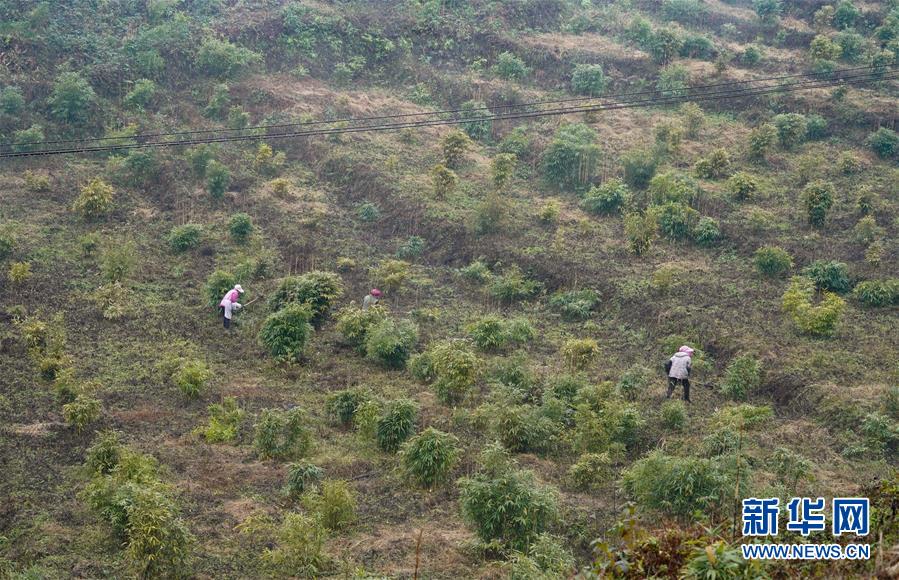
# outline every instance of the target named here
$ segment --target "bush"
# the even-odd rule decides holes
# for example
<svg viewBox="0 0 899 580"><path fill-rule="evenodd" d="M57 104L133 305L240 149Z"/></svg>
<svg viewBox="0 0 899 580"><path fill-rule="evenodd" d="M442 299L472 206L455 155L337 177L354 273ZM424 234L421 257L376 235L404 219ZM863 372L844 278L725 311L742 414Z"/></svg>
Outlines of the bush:
<svg viewBox="0 0 899 580"><path fill-rule="evenodd" d="M659 231L665 236L673 240L680 240L692 237L693 231L699 220L699 213L695 210L684 203L672 202L668 202L658 207L657 212L657 220Z"/></svg>
<svg viewBox="0 0 899 580"><path fill-rule="evenodd" d="M216 270L208 277L204 287L204 293L207 305L213 307L217 308L225 294L233 288L237 282L236 278L232 273L222 270Z"/></svg>
<svg viewBox="0 0 899 580"><path fill-rule="evenodd" d="M98 433L90 447L86 450L85 459L85 465L92 474L106 475L110 474L119 463L122 457L124 450L120 442L118 434L114 431L103 431Z"/></svg>
<svg viewBox="0 0 899 580"><path fill-rule="evenodd" d="M323 553L327 532L318 519L295 512L287 512L276 533L275 547L265 549L262 553L262 558L273 575L308 577L317 577L328 568L328 557ZM240 528L249 532L254 530Z"/></svg>
<svg viewBox="0 0 899 580"><path fill-rule="evenodd" d="M753 7L759 18L764 24L772 24L777 21L783 10L783 8L781 0L753 0Z"/></svg>
<svg viewBox="0 0 899 580"><path fill-rule="evenodd" d="M655 174L659 163L659 158L653 152L646 150L631 150L622 157L622 162L624 173L624 180L631 187L637 189L645 189L648 185Z"/></svg>
<svg viewBox="0 0 899 580"><path fill-rule="evenodd" d="M31 262L14 262L10 264L8 275L9 280L14 284L18 284L23 282L30 278L32 274L31 269Z"/></svg>
<svg viewBox="0 0 899 580"><path fill-rule="evenodd" d="M721 238L720 228L718 222L713 218L705 216L700 218L695 227L692 235L695 242L702 247L711 247L717 244Z"/></svg>
<svg viewBox="0 0 899 580"><path fill-rule="evenodd" d="M569 339L563 344L560 353L571 371L582 370L594 362L600 353L599 344L593 339Z"/></svg>
<svg viewBox="0 0 899 580"><path fill-rule="evenodd" d="M170 231L167 241L171 249L176 252L182 252L195 247L201 242L203 233L203 227L197 224L185 224L180 226L176 226Z"/></svg>
<svg viewBox="0 0 899 580"><path fill-rule="evenodd" d="M491 161L491 174L493 183L496 191L500 191L504 190L513 177L517 159L513 154L501 153L497 153Z"/></svg>
<svg viewBox="0 0 899 580"><path fill-rule="evenodd" d="M826 291L821 301L817 306L812 304L814 293L814 283L807 278L797 276L792 279L790 286L783 296L782 303L782 308L792 319L801 332L817 336L831 336L835 331L841 319L845 306L845 301L835 294Z"/></svg>
<svg viewBox="0 0 899 580"><path fill-rule="evenodd" d="M292 498L297 498L314 487L322 478L324 473L321 468L307 461L301 461L288 464L288 474L284 490L285 493Z"/></svg>
<svg viewBox="0 0 899 580"><path fill-rule="evenodd" d="M731 177L728 182L728 188L736 200L741 201L745 201L753 198L758 193L759 187L757 180L750 174L743 172L738 172Z"/></svg>
<svg viewBox="0 0 899 580"><path fill-rule="evenodd" d="M26 105L25 99L20 88L16 86L6 86L0 92L0 111L11 116L18 115Z"/></svg>
<svg viewBox="0 0 899 580"><path fill-rule="evenodd" d="M764 57L761 47L757 45L749 45L743 52L740 57L741 62L748 67L753 67L759 63Z"/></svg>
<svg viewBox="0 0 899 580"><path fill-rule="evenodd" d="M265 459L272 459L281 461L302 458L308 455L313 447L312 433L307 426L308 418L304 410L298 407L294 407L286 411L271 409L264 409L255 427L254 446L260 458Z"/></svg>
<svg viewBox="0 0 899 580"><path fill-rule="evenodd" d="M660 71L656 84L656 90L660 92L663 98L672 98L685 96L689 85L689 74L686 68L681 65L668 65Z"/></svg>
<svg viewBox="0 0 899 580"><path fill-rule="evenodd" d="M457 437L430 427L405 443L400 454L405 469L408 475L419 485L430 489L445 483L459 460L459 441Z"/></svg>
<svg viewBox="0 0 899 580"><path fill-rule="evenodd" d="M612 179L605 182L601 185L592 187L584 196L581 202L581 206L585 211L595 214L610 214L622 212L623 207L631 200L631 195L627 185L621 179Z"/></svg>
<svg viewBox="0 0 899 580"><path fill-rule="evenodd" d="M199 360L186 360L173 375L172 379L175 384L187 398L191 399L199 397L207 382L213 375L205 363Z"/></svg>
<svg viewBox="0 0 899 580"><path fill-rule="evenodd" d="M530 70L521 58L510 52L503 52L498 55L497 60L493 67L493 73L504 79L520 81L524 79L530 74Z"/></svg>
<svg viewBox="0 0 899 580"><path fill-rule="evenodd" d="M682 41L679 34L670 29L663 28L652 34L648 41L648 50L654 62L660 65L665 65L671 62L680 52L682 45Z"/></svg>
<svg viewBox="0 0 899 580"><path fill-rule="evenodd" d="M431 170L431 178L433 186L435 199L443 200L454 191L458 180L456 173L442 164L437 164Z"/></svg>
<svg viewBox="0 0 899 580"><path fill-rule="evenodd" d="M96 95L89 82L75 72L64 72L59 75L54 84L51 94L48 99L48 103L52 116L62 124L82 124L88 120L93 106L96 100Z"/></svg>
<svg viewBox="0 0 899 580"><path fill-rule="evenodd" d="M478 357L468 349L463 341L454 340L441 342L429 349L430 373L434 379L434 384L439 400L446 404L454 405L462 401L477 379L480 363Z"/></svg>
<svg viewBox="0 0 899 580"><path fill-rule="evenodd" d="M851 290L852 284L849 277L847 265L841 262L817 260L802 270L802 275L812 280L817 289L842 294Z"/></svg>
<svg viewBox="0 0 899 580"><path fill-rule="evenodd" d="M807 128L807 122L804 115L794 113L777 115L773 118L773 122L776 129L781 146L787 149L791 149L805 141Z"/></svg>
<svg viewBox="0 0 899 580"><path fill-rule="evenodd" d="M625 215L624 220L624 229L631 251L638 256L646 253L650 248L654 239L656 238L658 229L658 222L655 213L651 211L647 211L642 213L635 212Z"/></svg>
<svg viewBox="0 0 899 580"><path fill-rule="evenodd" d="M127 278L133 270L137 262L137 255L134 242L130 240L124 243L112 244L107 245L103 250L100 262L100 267L103 278L109 282L121 282Z"/></svg>
<svg viewBox="0 0 899 580"><path fill-rule="evenodd" d="M312 318L312 311L309 305L291 304L267 317L259 334L259 342L275 360L284 362L291 361L299 361L302 355L306 344L313 332L313 328L310 322Z"/></svg>
<svg viewBox="0 0 899 580"><path fill-rule="evenodd" d="M843 49L824 34L818 34L812 40L809 46L809 54L816 62L815 64L820 66L821 63L831 63L840 57Z"/></svg>
<svg viewBox="0 0 899 580"><path fill-rule="evenodd" d="M737 430L742 429L754 429L768 424L774 416L773 411L770 406L756 406L744 403L733 407L725 407L716 412L713 417L713 425L719 428Z"/></svg>
<svg viewBox="0 0 899 580"><path fill-rule="evenodd" d="M899 134L895 131L885 127L881 127L869 136L866 141L867 146L881 158L886 159L899 155Z"/></svg>
<svg viewBox="0 0 899 580"><path fill-rule="evenodd" d="M869 215L860 219L853 228L853 235L856 241L864 246L869 246L883 236L884 232L883 228L879 227L874 216Z"/></svg>
<svg viewBox="0 0 899 580"><path fill-rule="evenodd" d="M619 454L625 451L633 453L640 447L644 440L646 422L637 407L609 397L612 388L610 383L605 383L581 392L575 408L575 428L570 437L573 450L580 453L586 452Z"/></svg>
<svg viewBox="0 0 899 580"><path fill-rule="evenodd" d="M410 276L410 264L406 261L389 259L390 260L383 260L376 268L372 268L370 275L372 280L376 282L380 288L390 292L398 291Z"/></svg>
<svg viewBox="0 0 899 580"><path fill-rule="evenodd" d="M3 230L0 230L0 260L8 258L12 253L15 246L15 239L11 232Z"/></svg>
<svg viewBox="0 0 899 580"><path fill-rule="evenodd" d="M615 387L617 394L626 400L633 401L637 399L638 395L645 391L652 381L654 376L653 371L647 367L642 365L635 365L622 374Z"/></svg>
<svg viewBox="0 0 899 580"><path fill-rule="evenodd" d="M748 394L757 391L762 385L762 371L760 362L754 357L750 355L743 355L736 358L728 365L725 378L720 387L722 395L732 400L745 400Z"/></svg>
<svg viewBox="0 0 899 580"><path fill-rule="evenodd" d="M819 227L823 225L825 221L827 212L832 206L835 194L835 189L832 183L821 180L817 180L808 184L803 191L802 197L808 216L808 220L811 226Z"/></svg>
<svg viewBox="0 0 899 580"><path fill-rule="evenodd" d="M245 243L253 233L254 227L251 217L245 213L235 213L230 219L228 225L229 232L233 240L238 243Z"/></svg>
<svg viewBox="0 0 899 580"><path fill-rule="evenodd" d="M731 171L731 160L729 155L725 149L720 148L715 150L708 156L699 160L694 167L694 171L698 177L709 179L719 179L728 176Z"/></svg>
<svg viewBox="0 0 899 580"><path fill-rule="evenodd" d="M793 265L792 259L788 252L779 247L769 246L765 246L756 250L754 257L754 263L757 270L762 274L771 277L781 277L790 271Z"/></svg>
<svg viewBox="0 0 899 580"><path fill-rule="evenodd" d="M462 129L473 139L480 140L486 140L490 137L492 130L492 122L488 117L492 114L487 108L485 102L471 100L462 104L462 117L469 120L461 124Z"/></svg>
<svg viewBox="0 0 899 580"><path fill-rule="evenodd" d="M743 559L741 551L736 547L731 547L724 541L720 540L704 547L698 546L693 549L689 559L681 572L682 578L697 579L728 578L758 578L765 577L761 564L755 561Z"/></svg>
<svg viewBox="0 0 899 580"><path fill-rule="evenodd" d="M222 199L230 184L231 180L231 174L227 167L216 160L213 159L208 161L205 172L207 190L213 198L217 200Z"/></svg>
<svg viewBox="0 0 899 580"><path fill-rule="evenodd" d="M607 80L601 65L579 64L575 66L571 79L572 91L576 94L595 97L601 95L604 91L607 84Z"/></svg>
<svg viewBox="0 0 899 580"><path fill-rule="evenodd" d="M201 44L196 54L195 61L200 70L208 75L224 79L233 77L251 66L261 62L262 58L260 54L246 48L235 45L227 41L213 38L205 38Z"/></svg>
<svg viewBox="0 0 899 580"><path fill-rule="evenodd" d="M554 489L537 483L532 472L518 469L501 451L491 447L482 455L483 469L472 476L459 479L461 505L464 518L473 525L478 536L484 542L499 541L516 549L525 549L548 526L559 517L558 494Z"/></svg>
<svg viewBox="0 0 899 580"><path fill-rule="evenodd" d="M488 351L501 349L506 345L508 338L505 319L496 315L487 315L468 325L466 331L477 346L482 349Z"/></svg>
<svg viewBox="0 0 899 580"><path fill-rule="evenodd" d="M654 451L625 470L622 477L622 486L626 494L644 508L687 519L697 510L708 514L726 503L734 486L718 461L692 457L675 457L666 455L659 451Z"/></svg>
<svg viewBox="0 0 899 580"><path fill-rule="evenodd" d="M42 126L34 124L27 129L17 130L13 132L13 150L16 152L22 152L35 151L45 139L45 134Z"/></svg>
<svg viewBox="0 0 899 580"><path fill-rule="evenodd" d="M359 220L368 223L372 223L377 221L381 218L381 213L378 207L374 204L370 202L364 202L357 207L356 214Z"/></svg>
<svg viewBox="0 0 899 580"><path fill-rule="evenodd" d="M535 538L530 545L526 554L514 550L508 560L508 567L510 571L510 578L517 579L558 578L569 578L576 567L576 562L572 554L565 546L562 539L543 532Z"/></svg>
<svg viewBox="0 0 899 580"><path fill-rule="evenodd" d="M354 416L360 405L368 399L367 395L364 391L357 389L347 389L333 393L328 396L326 407L327 413L334 423L338 424L345 427L349 427L353 422Z"/></svg>
<svg viewBox="0 0 899 580"><path fill-rule="evenodd" d="M600 300L599 296L593 289L583 289L583 290L564 292L557 292L550 298L549 305L554 309L560 312L563 318L570 320L583 320L589 318L594 310L599 304Z"/></svg>
<svg viewBox="0 0 899 580"><path fill-rule="evenodd" d="M853 27L861 16L860 10L850 1L845 0L838 3L834 11L832 21L834 26L839 29L845 29Z"/></svg>
<svg viewBox="0 0 899 580"><path fill-rule="evenodd" d="M827 134L828 123L826 119L820 115L816 114L811 114L806 119L806 137L810 140L816 140L823 139Z"/></svg>
<svg viewBox="0 0 899 580"><path fill-rule="evenodd" d="M373 306L365 310L353 305L341 309L336 316L337 321L336 328L343 338L344 343L355 348L360 351L364 352L366 338L370 328L384 321L387 317L388 313L385 307L378 305Z"/></svg>
<svg viewBox="0 0 899 580"><path fill-rule="evenodd" d="M895 279L888 280L873 280L860 282L855 288L853 294L863 305L870 307L882 307L897 304L899 304L899 280Z"/></svg>
<svg viewBox="0 0 899 580"><path fill-rule="evenodd" d="M343 285L341 277L337 273L318 271L312 271L299 276L285 277L269 300L270 310L277 311L294 304L308 307L312 316L310 321L317 327L325 319L333 305L343 292Z"/></svg>
<svg viewBox="0 0 899 580"><path fill-rule="evenodd" d="M62 411L64 419L68 425L75 428L78 433L82 432L84 428L98 420L100 416L102 408L101 401L86 394L79 394L73 401L63 406Z"/></svg>
<svg viewBox="0 0 899 580"><path fill-rule="evenodd" d="M534 296L542 290L543 286L540 282L526 278L517 266L512 266L505 271L502 276L494 276L488 285L487 290L492 297L504 303L510 303L526 299Z"/></svg>
<svg viewBox="0 0 899 580"><path fill-rule="evenodd" d="M347 481L339 480L327 480L322 482L320 492L310 491L305 493L302 498L302 503L307 510L314 514L324 527L330 530L339 530L345 528L355 520L356 499Z"/></svg>
<svg viewBox="0 0 899 580"><path fill-rule="evenodd" d="M677 21L686 24L694 22L703 17L706 11L705 6L697 0L664 0L662 4L662 14L665 19Z"/></svg>
<svg viewBox="0 0 899 580"><path fill-rule="evenodd" d="M417 407L413 401L408 399L399 399L389 402L376 423L376 437L379 448L387 453L396 453L401 446L414 432L417 412Z"/></svg>
<svg viewBox="0 0 899 580"><path fill-rule="evenodd" d="M388 368L399 369L404 367L418 338L418 330L415 324L407 320L385 319L371 326L366 333L365 344L365 350L367 357Z"/></svg>
<svg viewBox="0 0 899 580"><path fill-rule="evenodd" d="M112 187L99 178L95 178L81 188L79 196L75 201L72 208L75 212L79 213L85 220L95 220L100 219L108 215L111 211L114 205L113 201L114 193Z"/></svg>
<svg viewBox="0 0 899 580"><path fill-rule="evenodd" d="M443 154L446 167L453 169L459 168L462 164L468 151L472 148L473 144L467 134L461 131L453 131L441 140L441 147Z"/></svg>
<svg viewBox="0 0 899 580"><path fill-rule="evenodd" d="M580 456L577 462L570 467L567 474L570 484L576 489L587 491L594 491L598 489L612 478L612 462L608 453L585 453Z"/></svg>
<svg viewBox="0 0 899 580"><path fill-rule="evenodd" d="M556 132L553 141L549 144L544 152L542 163L543 172L547 182L562 190L574 191L582 189L592 180L601 150L596 144L597 136L596 132L587 125L576 123L561 126Z"/></svg>
<svg viewBox="0 0 899 580"><path fill-rule="evenodd" d="M209 421L207 425L197 430L198 434L204 438L208 443L225 443L234 441L237 437L240 424L244 415L244 411L240 409L235 397L225 397L221 403L213 404L208 407Z"/></svg>
<svg viewBox="0 0 899 580"><path fill-rule="evenodd" d="M686 407L684 401L674 400L664 402L661 408L661 414L660 421L663 428L672 431L681 431L685 428L687 421Z"/></svg>
<svg viewBox="0 0 899 580"><path fill-rule="evenodd" d="M778 134L777 128L773 125L766 123L755 128L750 132L749 139L749 158L759 161L764 160L765 156L769 151L774 142Z"/></svg>
<svg viewBox="0 0 899 580"><path fill-rule="evenodd" d="M154 97L156 92L156 85L152 80L146 79L140 79L135 81L131 89L125 96L123 100L125 106L133 110L142 111L150 104Z"/></svg>

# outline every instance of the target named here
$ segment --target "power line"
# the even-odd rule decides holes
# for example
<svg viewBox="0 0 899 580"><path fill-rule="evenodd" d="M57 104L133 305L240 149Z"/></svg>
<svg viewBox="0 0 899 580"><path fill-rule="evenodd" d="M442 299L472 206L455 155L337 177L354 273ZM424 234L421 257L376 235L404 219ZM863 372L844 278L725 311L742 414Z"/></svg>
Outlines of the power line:
<svg viewBox="0 0 899 580"><path fill-rule="evenodd" d="M221 133L236 133L263 130L386 120L465 113L488 112L518 109L545 105L607 100L619 100L623 98L645 95L658 95L661 91L654 89L621 93L592 97L579 97L531 102L464 109L455 109L361 117L349 117L326 120L259 125L235 129L226 128L165 132L105 137L90 137L37 142L15 143L1 143L0 149L19 147L115 141ZM829 72L809 72L757 78L739 81L730 81L687 87L687 91L700 91L711 88L728 87L798 78L830 77L834 80L841 80L840 74L863 70L884 70L895 65L878 66L872 65L845 68Z"/></svg>
<svg viewBox="0 0 899 580"><path fill-rule="evenodd" d="M647 99L639 101L592 105L488 116L451 119L437 119L405 122L371 126L341 127L294 132L276 133L261 135L230 135L198 139L149 142L10 153L0 153L0 158L54 155L74 153L105 152L156 147L183 146L262 139L278 139L348 133L381 131L467 123L474 122L529 118L580 113L675 104L690 101L712 101L782 92L789 92L834 86L847 81L859 83L897 78L898 72L889 74L873 73L862 73L834 79L798 81L794 83L763 87L755 87L744 90L726 90L700 95L677 94L659 99Z"/></svg>

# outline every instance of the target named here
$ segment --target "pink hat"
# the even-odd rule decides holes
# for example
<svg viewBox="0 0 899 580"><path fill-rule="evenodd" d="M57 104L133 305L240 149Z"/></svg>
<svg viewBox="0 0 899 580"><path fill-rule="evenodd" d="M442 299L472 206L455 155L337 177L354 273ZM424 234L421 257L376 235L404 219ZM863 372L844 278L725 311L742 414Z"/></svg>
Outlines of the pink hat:
<svg viewBox="0 0 899 580"><path fill-rule="evenodd" d="M687 354L688 356L692 356L695 351L694 350L694 349L686 345L682 345L678 350L678 352L682 352Z"/></svg>
<svg viewBox="0 0 899 580"><path fill-rule="evenodd" d="M382 293L379 289L375 288L370 291L370 294L375 297L379 297L383 294Z"/></svg>

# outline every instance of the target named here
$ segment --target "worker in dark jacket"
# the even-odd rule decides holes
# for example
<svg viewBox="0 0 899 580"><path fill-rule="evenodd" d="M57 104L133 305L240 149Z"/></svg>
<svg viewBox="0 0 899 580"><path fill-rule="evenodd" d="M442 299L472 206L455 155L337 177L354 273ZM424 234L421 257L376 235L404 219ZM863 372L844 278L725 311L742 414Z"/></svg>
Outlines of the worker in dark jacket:
<svg viewBox="0 0 899 580"><path fill-rule="evenodd" d="M667 398L670 398L676 386L680 383L683 387L683 401L690 403L690 386L689 377L692 365L692 356L695 350L684 344L678 350L667 362L665 366L668 377L668 383Z"/></svg>

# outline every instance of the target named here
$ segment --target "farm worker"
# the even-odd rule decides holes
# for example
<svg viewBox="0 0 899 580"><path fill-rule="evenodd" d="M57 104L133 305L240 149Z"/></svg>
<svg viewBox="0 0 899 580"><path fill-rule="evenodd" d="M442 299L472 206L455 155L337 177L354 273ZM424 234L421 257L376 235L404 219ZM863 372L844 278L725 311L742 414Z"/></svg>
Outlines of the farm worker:
<svg viewBox="0 0 899 580"><path fill-rule="evenodd" d="M376 288L371 290L369 294L364 297L362 305L362 310L367 310L371 306L375 305L379 302L382 292Z"/></svg>
<svg viewBox="0 0 899 580"><path fill-rule="evenodd" d="M240 284L236 284L233 289L229 290L222 299L219 306L223 317L224 328L229 330L233 311L238 310L243 306L238 301L240 294L245 292Z"/></svg>
<svg viewBox="0 0 899 580"><path fill-rule="evenodd" d="M689 375L691 370L694 349L686 345L682 345L678 350L666 363L665 367L668 374L668 383L667 398L670 398L674 390L678 383L683 384L683 400L687 402L691 402L689 397L690 389Z"/></svg>

